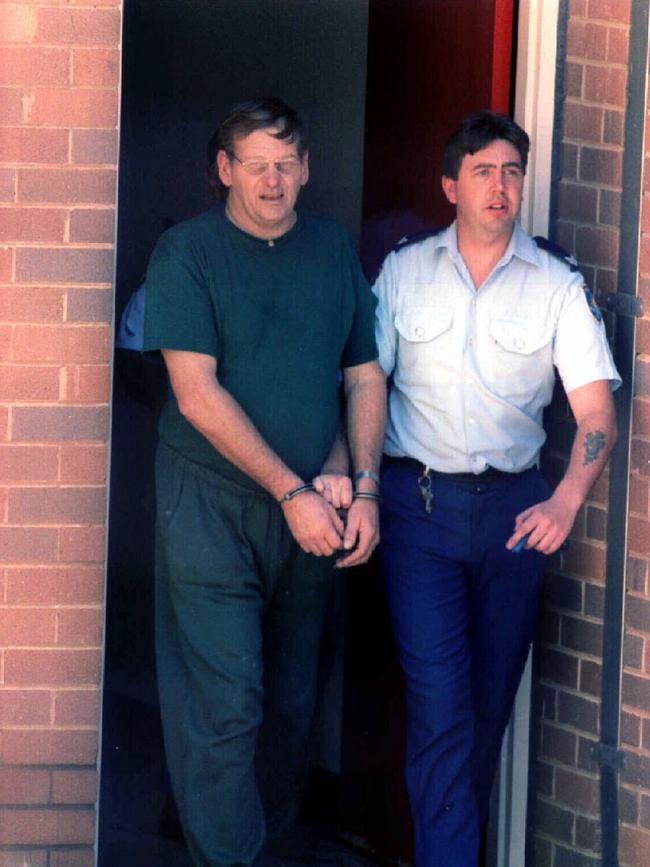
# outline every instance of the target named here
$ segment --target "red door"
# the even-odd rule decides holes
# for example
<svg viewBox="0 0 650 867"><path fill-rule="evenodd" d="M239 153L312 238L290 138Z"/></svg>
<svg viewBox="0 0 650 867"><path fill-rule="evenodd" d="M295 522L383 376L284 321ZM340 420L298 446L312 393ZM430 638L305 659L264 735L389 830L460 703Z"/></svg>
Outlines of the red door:
<svg viewBox="0 0 650 867"><path fill-rule="evenodd" d="M402 235L427 227L445 226L453 215L442 194L440 183L443 146L450 132L467 113L486 107L509 113L515 17L514 0L370 0L362 242L362 257L367 273L373 277L387 252ZM403 686L389 626L379 565L375 559L364 570L353 569L348 578L348 595L340 821L345 836L388 862L413 862L412 831L403 777L405 722Z"/></svg>

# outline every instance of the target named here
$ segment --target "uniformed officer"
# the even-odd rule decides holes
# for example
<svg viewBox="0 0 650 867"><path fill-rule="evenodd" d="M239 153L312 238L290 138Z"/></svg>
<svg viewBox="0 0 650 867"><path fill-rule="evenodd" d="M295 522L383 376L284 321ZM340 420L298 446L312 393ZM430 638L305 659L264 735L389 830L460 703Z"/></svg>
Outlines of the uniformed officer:
<svg viewBox="0 0 650 867"><path fill-rule="evenodd" d="M611 389L620 384L599 314L577 270L526 235L517 222L530 141L525 132L507 117L484 111L464 119L445 149L442 188L456 210L456 221L444 231L400 245L386 259L374 289L378 297L377 332L381 367L392 377L383 476L382 558L392 621L407 682L408 708L407 781L415 827L417 867L476 867L500 745L536 624L545 558L561 547L590 488L603 468L617 435ZM578 425L569 466L553 494L538 470L540 449L545 439L541 413L552 397L557 369Z"/></svg>

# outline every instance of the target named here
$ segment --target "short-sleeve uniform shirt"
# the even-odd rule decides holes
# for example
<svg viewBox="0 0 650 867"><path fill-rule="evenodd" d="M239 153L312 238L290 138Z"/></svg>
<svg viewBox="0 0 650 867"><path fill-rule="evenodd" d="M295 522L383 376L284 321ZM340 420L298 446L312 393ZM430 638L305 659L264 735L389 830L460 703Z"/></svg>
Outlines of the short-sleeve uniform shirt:
<svg viewBox="0 0 650 867"><path fill-rule="evenodd" d="M300 214L292 230L271 242L249 235L232 224L221 206L165 232L153 253L147 274L144 350L171 349L207 354L216 358L218 382L236 399L270 447L301 477L308 479L318 472L332 445L340 413L338 389L341 367L358 365L377 358L373 324L375 300L362 273L355 250L346 231L332 220ZM159 422L161 439L189 459L251 488L258 485L226 460L181 414L172 392Z"/></svg>
<svg viewBox="0 0 650 867"><path fill-rule="evenodd" d="M519 472L537 463L545 435L542 424L542 411L552 398L556 369L567 393L596 380L610 380L615 389L620 383L599 313L586 290L582 276L538 245L516 224L507 251L478 291L458 250L455 223L439 234L396 250L388 256L373 289L378 299L376 328L381 367L393 378L384 451L389 455L413 457L441 472L482 472L488 465L507 472Z"/></svg>

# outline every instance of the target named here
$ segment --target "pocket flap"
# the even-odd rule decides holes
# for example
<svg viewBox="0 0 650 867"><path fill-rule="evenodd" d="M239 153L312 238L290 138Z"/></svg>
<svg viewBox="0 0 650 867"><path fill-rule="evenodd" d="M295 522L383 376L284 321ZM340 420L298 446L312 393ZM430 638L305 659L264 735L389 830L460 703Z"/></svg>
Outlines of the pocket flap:
<svg viewBox="0 0 650 867"><path fill-rule="evenodd" d="M534 353L551 341L551 330L531 320L511 319L494 319L490 321L489 331L490 335L504 350L526 355Z"/></svg>
<svg viewBox="0 0 650 867"><path fill-rule="evenodd" d="M395 320L395 325L400 335L410 342L427 342L437 337L451 328L453 320L453 309L449 307L433 307L415 306L404 309L397 314Z"/></svg>

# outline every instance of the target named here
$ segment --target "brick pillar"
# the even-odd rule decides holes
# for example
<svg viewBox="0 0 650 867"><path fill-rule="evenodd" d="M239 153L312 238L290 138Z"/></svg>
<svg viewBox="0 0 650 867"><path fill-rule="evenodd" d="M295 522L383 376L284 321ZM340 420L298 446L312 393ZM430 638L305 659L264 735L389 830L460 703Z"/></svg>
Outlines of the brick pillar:
<svg viewBox="0 0 650 867"><path fill-rule="evenodd" d="M544 615L538 651L539 668L535 691L537 705L534 788L530 811L535 867L597 867L600 863L600 808L598 767L591 757L590 748L599 738L608 485L606 473L591 493L576 522L568 552L553 557L547 577ZM564 68L565 97L562 112L560 176L557 189L557 212L552 234L563 247L574 253L601 306L610 292L616 291L631 0L570 0ZM563 395L554 401L546 460L550 476L558 479L564 473L575 428ZM631 632L626 635L625 670L639 672L643 659L643 640ZM644 504L647 518L648 490L632 479L632 502ZM623 738L640 737L639 722L623 714ZM624 821L631 818L631 802L623 791L621 804ZM622 863L634 867L650 864L647 850L645 860L630 858ZM645 564L634 561L629 574L645 576Z"/></svg>
<svg viewBox="0 0 650 867"><path fill-rule="evenodd" d="M109 418L113 257L114 253L121 0L36 0L0 4L0 429L0 866L88 867L94 863L105 553L107 446Z"/></svg>

